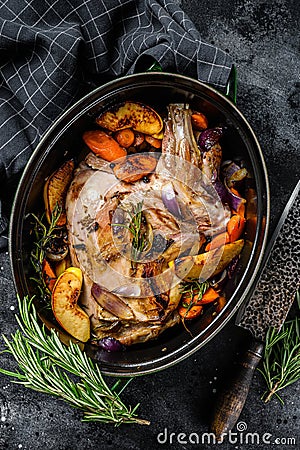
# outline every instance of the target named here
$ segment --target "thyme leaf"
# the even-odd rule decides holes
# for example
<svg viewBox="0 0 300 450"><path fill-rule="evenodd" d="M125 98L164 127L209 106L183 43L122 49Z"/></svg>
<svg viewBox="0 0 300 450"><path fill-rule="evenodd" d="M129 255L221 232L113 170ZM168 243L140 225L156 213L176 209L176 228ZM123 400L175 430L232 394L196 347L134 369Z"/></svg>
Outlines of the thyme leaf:
<svg viewBox="0 0 300 450"><path fill-rule="evenodd" d="M83 421L88 421L108 423L112 423L117 426L123 423L149 424L147 420L139 419L136 414L137 404L133 409L129 408L122 402L120 395L130 380L121 388L119 379L112 388L108 387L97 364L83 352L78 344L70 342L69 348L62 344L56 332L52 329L50 333L46 333L45 326L40 326L35 308L33 304L33 298L24 297L22 301L18 297L19 315L15 317L20 328L11 336L11 340L3 336L6 346L5 352L11 354L18 364L18 371L13 372L0 368L0 373L15 378L15 382L33 390L48 394L64 400L73 407L80 409L83 413ZM75 375L78 381L72 381ZM73 377L69 378L71 373Z"/></svg>

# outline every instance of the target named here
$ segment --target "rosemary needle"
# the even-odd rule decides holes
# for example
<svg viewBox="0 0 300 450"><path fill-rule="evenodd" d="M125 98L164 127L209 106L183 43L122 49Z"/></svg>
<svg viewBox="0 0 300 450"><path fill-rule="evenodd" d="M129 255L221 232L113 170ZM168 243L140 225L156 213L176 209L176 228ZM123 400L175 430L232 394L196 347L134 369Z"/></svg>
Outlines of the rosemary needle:
<svg viewBox="0 0 300 450"><path fill-rule="evenodd" d="M0 373L16 378L16 382L30 389L52 395L61 398L71 405L83 411L83 421L89 421L119 424L126 423L149 424L146 420L139 419L136 415L137 404L133 409L127 407L121 400L120 395L124 388L120 388L120 381L116 382L113 387L109 388L102 376L99 366L80 349L79 345L71 342L68 348L63 345L55 331L51 330L50 334L46 333L45 327L39 325L35 308L32 300L24 296L24 300L18 299L20 317L16 316L20 329L13 334L10 341L4 336L6 347L4 351L12 355L18 364L19 371L13 372L0 368ZM74 375L80 379L74 382L68 374Z"/></svg>
<svg viewBox="0 0 300 450"><path fill-rule="evenodd" d="M37 276L31 278L31 280L35 282L39 291L41 298L49 299L51 295L50 291L45 282L42 272L42 264L45 257L45 248L51 239L55 238L58 230L57 224L61 214L62 209L57 203L51 215L51 219L50 224L46 226L43 222L43 216L40 218L33 213L29 214L34 218L34 225L33 230L35 237L34 245L32 250L30 259L33 268Z"/></svg>
<svg viewBox="0 0 300 450"><path fill-rule="evenodd" d="M278 392L290 385L294 383L300 379L300 320L298 316L293 319L285 322L280 332L270 327L267 333L262 369L258 369L262 375L267 385L267 390L262 394L262 398L266 403L275 395L282 404L284 403ZM300 309L300 294L298 291L297 296L298 305Z"/></svg>

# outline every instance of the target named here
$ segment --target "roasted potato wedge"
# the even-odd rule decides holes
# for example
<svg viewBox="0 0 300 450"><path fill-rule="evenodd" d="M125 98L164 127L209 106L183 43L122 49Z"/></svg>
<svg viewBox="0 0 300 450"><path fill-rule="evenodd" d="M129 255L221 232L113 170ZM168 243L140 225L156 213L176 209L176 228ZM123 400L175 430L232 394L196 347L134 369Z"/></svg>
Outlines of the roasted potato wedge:
<svg viewBox="0 0 300 450"><path fill-rule="evenodd" d="M53 211L57 204L63 209L57 223L58 226L62 226L66 224L65 203L65 199L68 187L73 177L74 163L73 159L65 162L62 166L51 175L49 177L46 182L44 186L44 200L46 216L48 222L51 223L51 216Z"/></svg>
<svg viewBox="0 0 300 450"><path fill-rule="evenodd" d="M67 268L71 266L71 263L69 255L67 257L60 261L56 263L55 268L55 272L57 277L59 277Z"/></svg>
<svg viewBox="0 0 300 450"><path fill-rule="evenodd" d="M128 101L102 113L96 120L97 124L102 127L114 132L127 128L131 128L135 131L151 135L160 133L163 127L163 121L157 112L150 107L141 103Z"/></svg>
<svg viewBox="0 0 300 450"><path fill-rule="evenodd" d="M243 248L245 240L241 239L234 242L201 254L194 256L189 256L176 259L171 267L173 267L176 275L181 279L188 281L196 279L201 279L205 280L216 275L221 272L227 267L234 257L238 256Z"/></svg>
<svg viewBox="0 0 300 450"><path fill-rule="evenodd" d="M86 342L90 337L90 321L88 316L80 307L77 302L79 298L82 285L82 273L79 268L69 267L58 278L52 292L52 310L57 321L62 327L62 328L72 336L82 342Z"/></svg>
<svg viewBox="0 0 300 450"><path fill-rule="evenodd" d="M180 284L179 283L169 289L169 302L168 307L174 309L176 309L178 306L182 296L182 293L180 288Z"/></svg>

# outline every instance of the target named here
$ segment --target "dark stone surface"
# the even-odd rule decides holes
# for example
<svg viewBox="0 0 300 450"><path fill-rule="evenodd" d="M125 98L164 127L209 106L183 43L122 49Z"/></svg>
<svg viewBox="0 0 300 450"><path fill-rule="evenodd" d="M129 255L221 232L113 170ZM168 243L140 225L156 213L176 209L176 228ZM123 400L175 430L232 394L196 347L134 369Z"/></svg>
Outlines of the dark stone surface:
<svg viewBox="0 0 300 450"><path fill-rule="evenodd" d="M225 375L245 342L245 334L230 322L217 336L195 355L173 367L157 374L141 377L132 382L123 395L124 403L134 405L140 401L139 415L152 421L150 426L123 426L117 429L106 425L81 423L81 413L60 401L10 383L9 377L0 376L0 449L46 450L106 449L155 449L162 448L179 449L202 448L245 449L288 448L295 449L300 447L299 424L299 384L290 386L283 394L285 402L284 408L275 400L265 406L260 399L264 387L260 374L256 375L245 407L240 418L248 427L247 431L259 434L260 444L240 443L244 433L238 433L236 443L225 443L221 446L209 444L200 445L179 443L177 437L179 433L186 433L187 440L191 433L197 433L201 442L203 433L207 432L211 409L218 391L224 383ZM182 7L198 26L204 39L228 50L236 62L239 77L238 94L238 106L252 126L260 142L268 167L271 191L271 231L295 184L300 177L299 150L299 49L299 5L297 0L256 0L212 1L182 0ZM1 332L8 335L16 329L13 306L16 310L16 299L7 254L1 253L0 258L0 314ZM13 368L11 357L1 354L1 367ZM168 432L167 443L163 445L158 443L157 437L165 428ZM262 442L263 433L271 433L270 445ZM286 444L289 438L296 438L296 444ZM275 438L283 439L276 445ZM177 433L171 439L170 433Z"/></svg>

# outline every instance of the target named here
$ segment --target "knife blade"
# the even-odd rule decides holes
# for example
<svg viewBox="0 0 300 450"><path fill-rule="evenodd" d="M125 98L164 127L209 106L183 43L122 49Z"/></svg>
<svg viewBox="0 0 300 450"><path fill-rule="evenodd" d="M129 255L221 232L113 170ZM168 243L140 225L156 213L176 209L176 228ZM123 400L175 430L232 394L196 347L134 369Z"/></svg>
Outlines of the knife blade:
<svg viewBox="0 0 300 450"><path fill-rule="evenodd" d="M235 376L219 398L216 404L213 420L211 428L218 441L222 441L227 433L233 428L239 417L245 403L250 387L254 372L262 357L267 331L271 326L279 331L283 324L293 303L296 292L300 285L300 180L299 180L284 210L266 249L262 264L262 269L250 292L250 297L238 314L236 320L237 325L249 331L253 338L248 350L239 362Z"/></svg>

